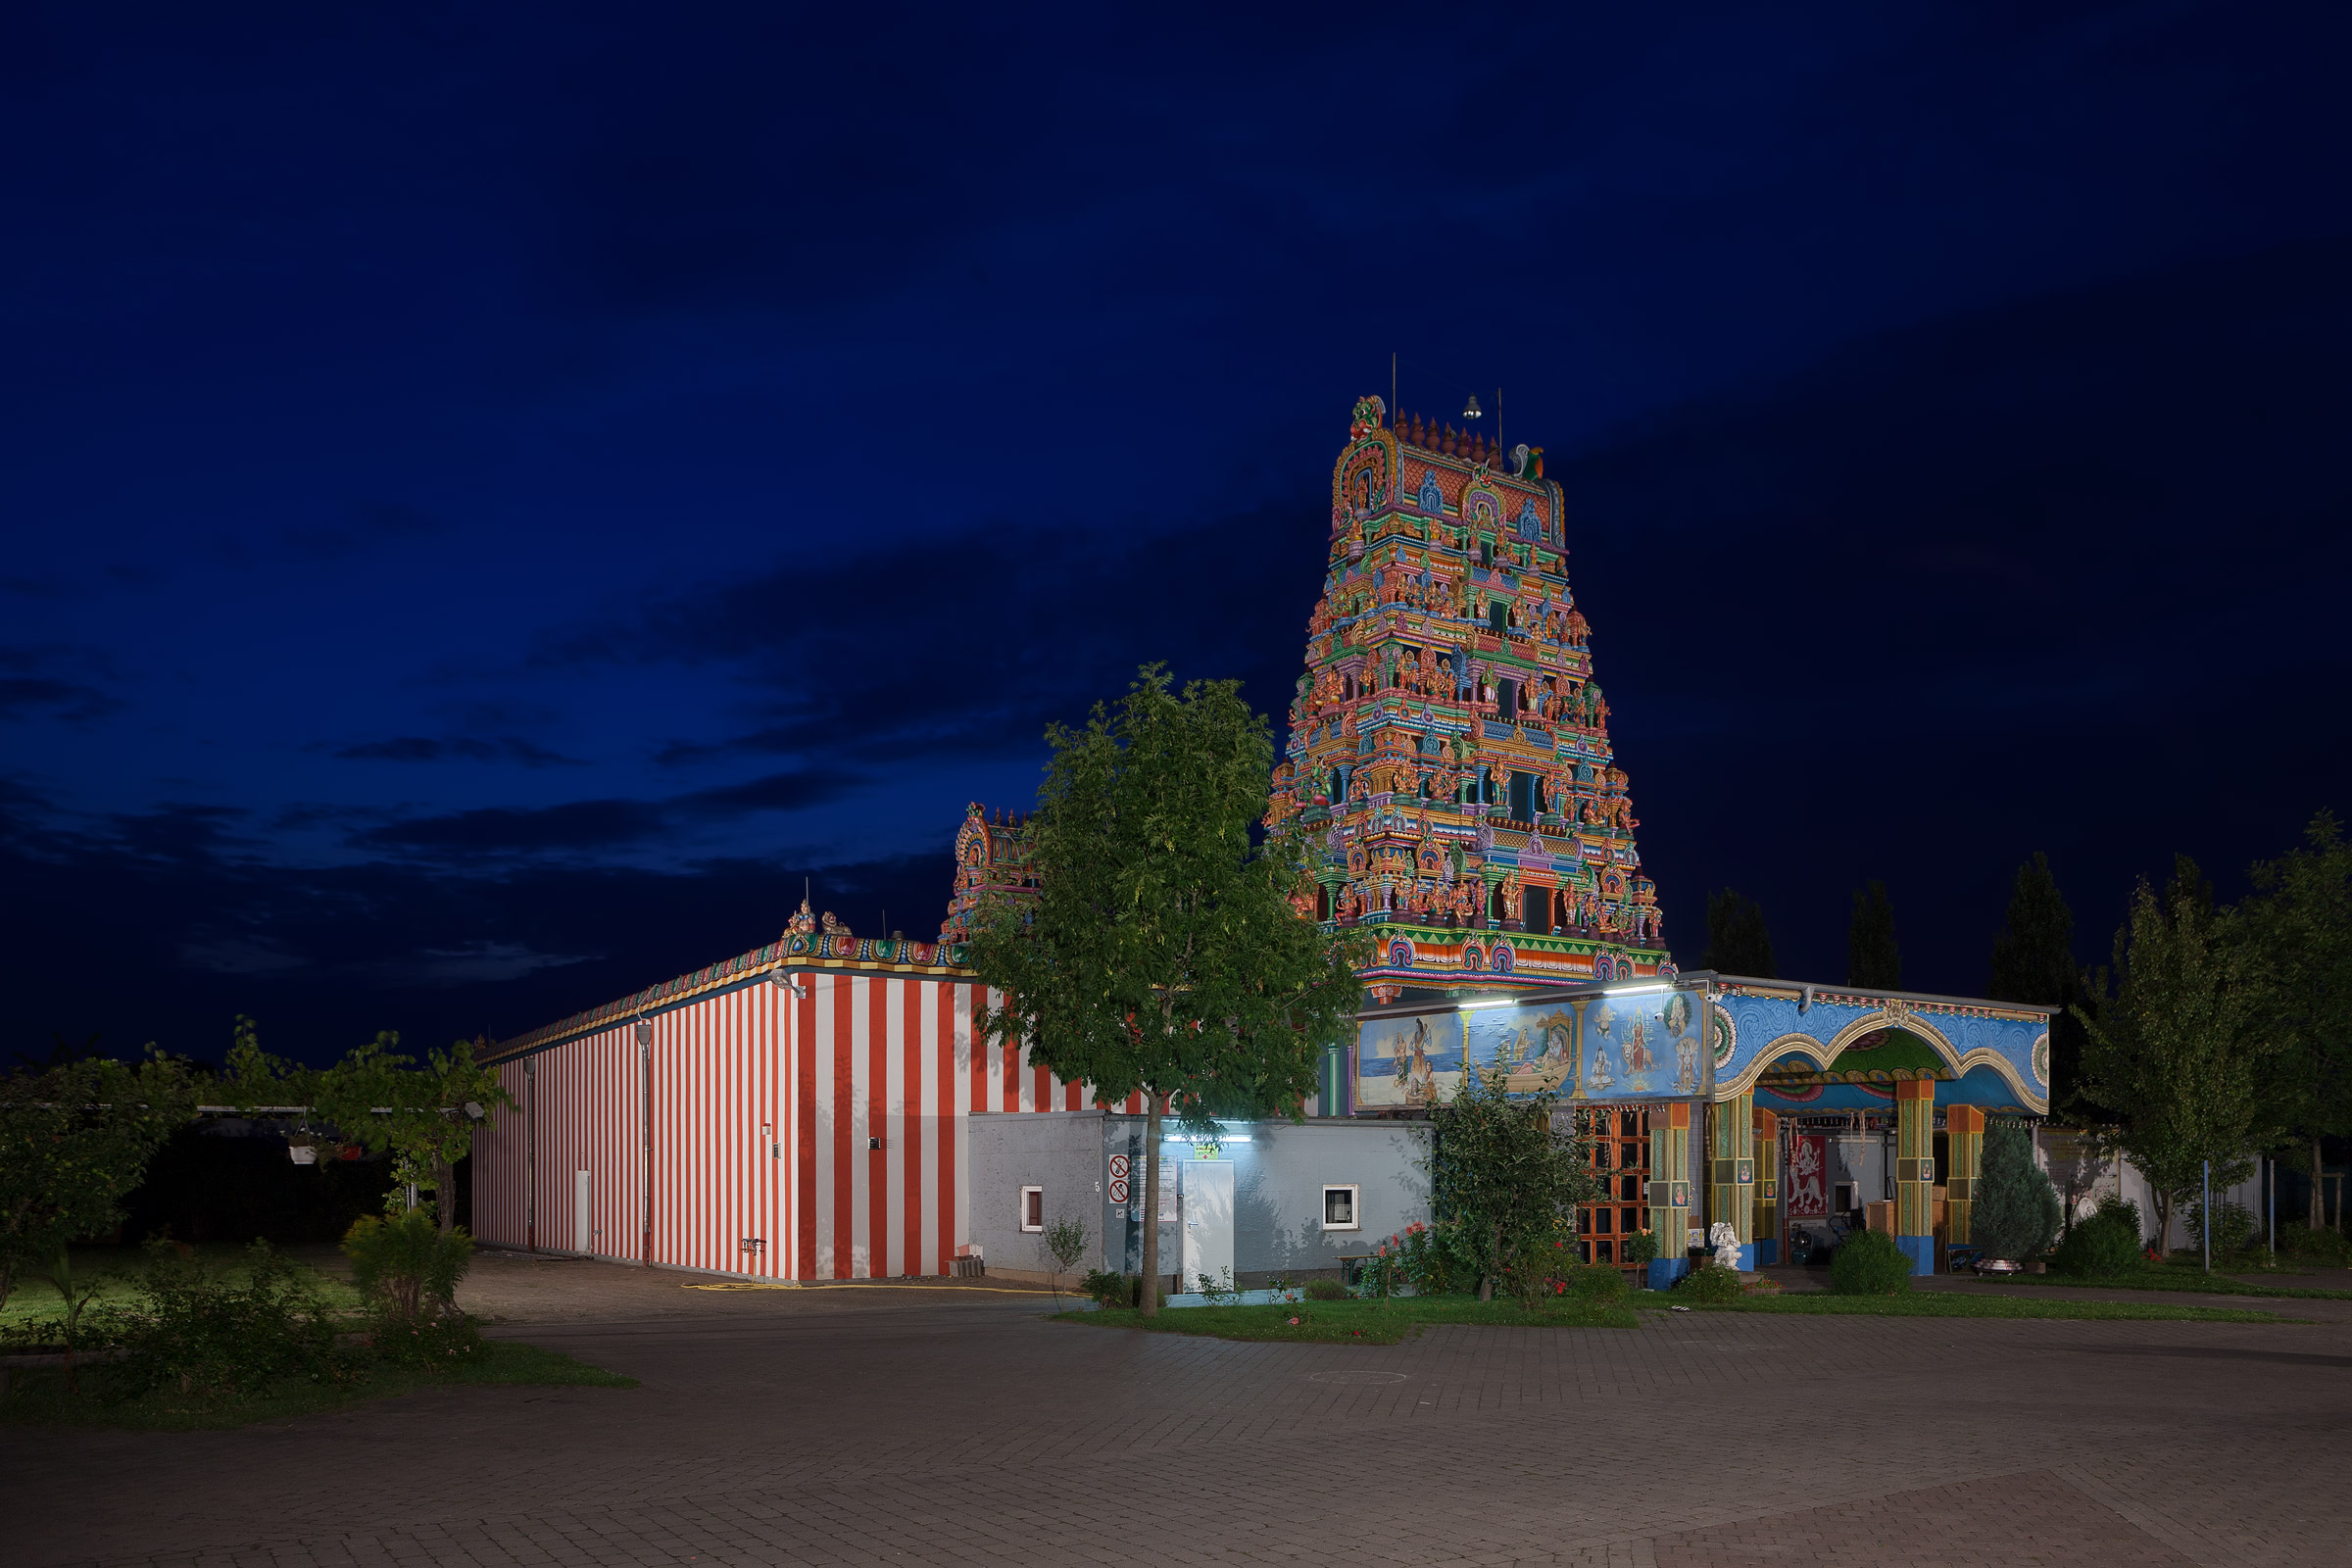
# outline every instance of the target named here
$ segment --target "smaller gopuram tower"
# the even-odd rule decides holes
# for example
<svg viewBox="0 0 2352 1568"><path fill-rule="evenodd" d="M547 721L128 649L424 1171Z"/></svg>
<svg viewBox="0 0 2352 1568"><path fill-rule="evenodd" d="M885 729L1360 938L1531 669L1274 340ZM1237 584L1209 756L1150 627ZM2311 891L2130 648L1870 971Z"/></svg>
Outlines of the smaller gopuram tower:
<svg viewBox="0 0 2352 1568"><path fill-rule="evenodd" d="M1673 974L1652 882L1641 876L1629 779L1613 760L1603 692L1594 677L1589 625L1570 591L1561 487L1544 477L1542 450L1519 446L1506 455L1478 435L1400 416L1392 429L1381 398L1356 402L1348 444L1334 467L1327 574L1306 629L1305 668L1291 706L1289 745L1275 775L1269 826L1294 818L1321 844L1319 919L1379 929L1379 957L1363 978L1383 1003L1414 987L1439 992L1508 989Z"/></svg>

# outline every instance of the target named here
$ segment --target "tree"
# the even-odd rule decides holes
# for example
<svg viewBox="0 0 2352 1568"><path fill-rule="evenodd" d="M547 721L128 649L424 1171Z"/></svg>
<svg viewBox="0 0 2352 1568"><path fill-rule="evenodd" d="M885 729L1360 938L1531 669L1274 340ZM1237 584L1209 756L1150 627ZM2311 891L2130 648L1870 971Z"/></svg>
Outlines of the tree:
<svg viewBox="0 0 2352 1568"><path fill-rule="evenodd" d="M1502 1070L1473 1069L1453 1100L1432 1111L1432 1141L1425 1162L1431 1181L1431 1213L1441 1226L1458 1227L1459 1246L1479 1277L1478 1297L1489 1300L1497 1282L1516 1278L1525 1297L1548 1270L1555 1241L1574 1235L1576 1211L1596 1190L1583 1140L1555 1127L1556 1099L1549 1091L1515 1099L1507 1091Z"/></svg>
<svg viewBox="0 0 2352 1568"><path fill-rule="evenodd" d="M1701 967L1718 972L1772 979L1777 973L1772 944L1761 906L1728 888L1708 897L1706 913L1709 943Z"/></svg>
<svg viewBox="0 0 2352 1568"><path fill-rule="evenodd" d="M2038 851L2017 870L2003 927L1994 939L1986 998L2056 1006L2063 1009L2050 1020L2048 1103L2054 1113L2063 1113L2076 1099L2080 1082L2082 1030L2071 1009L2086 1002L2088 991L2071 946L2075 919L2051 872L2045 853Z"/></svg>
<svg viewBox="0 0 2352 1568"><path fill-rule="evenodd" d="M111 1230L122 1222L121 1200L138 1185L155 1151L195 1112L194 1086L184 1064L150 1048L147 1058L135 1065L106 1058L67 1056L55 1065L22 1068L0 1078L0 1304L4 1304L23 1270L51 1267L68 1243Z"/></svg>
<svg viewBox="0 0 2352 1568"><path fill-rule="evenodd" d="M1982 1247L1986 1257L2027 1260L2045 1250L2056 1236L2061 1222L2060 1200L2049 1179L2035 1164L2032 1134L2021 1126L1995 1125L1984 1132L1981 1173L1972 1213L1971 1242Z"/></svg>
<svg viewBox="0 0 2352 1568"><path fill-rule="evenodd" d="M2294 1152L2312 1177L2308 1224L2316 1232L2322 1225L2321 1140L2352 1133L2352 853L2331 813L2322 811L2306 827L2306 847L2250 868L2255 893L2239 905L2232 931L2257 992L2257 1028L2275 1049L2264 1057L2258 1091L2265 1120L2277 1129L2273 1147Z"/></svg>
<svg viewBox="0 0 2352 1568"><path fill-rule="evenodd" d="M460 1040L447 1051L429 1053L426 1068L417 1069L415 1058L399 1052L399 1033L385 1030L326 1070L309 1069L262 1052L254 1020L241 1014L228 1061L227 1102L248 1108L268 1104L300 1104L352 1143L394 1156L393 1193L403 1196L410 1185L433 1196L439 1234L446 1238L455 1226L455 1163L469 1153L475 1129L499 1110L516 1108L492 1069L476 1063L473 1044Z"/></svg>
<svg viewBox="0 0 2352 1568"><path fill-rule="evenodd" d="M2180 856L2173 880L2161 896L2142 880L2115 941L2116 995L2093 1015L2085 1005L2073 1008L2085 1030L2083 1092L2121 1119L2109 1141L2146 1176L2157 1205L2159 1250L2169 1250L2171 1217L2178 1200L2198 1189L2208 1160L2216 1191L2245 1178L2256 1132L2257 1077L2267 1046L2257 1033L2257 1001L2243 943L2234 939L2192 859Z"/></svg>
<svg viewBox="0 0 2352 1568"><path fill-rule="evenodd" d="M1253 849L1250 829L1267 811L1273 752L1269 723L1240 699L1238 681L1191 682L1178 697L1163 666L1146 665L1115 710L1098 703L1085 728L1050 727L1051 757L1029 831L1034 889L1025 897L998 896L975 912L968 961L1002 999L978 1023L982 1037L1028 1040L1035 1058L1108 1102L1141 1092L1147 1108L1142 1312L1156 1314L1160 1122L1171 1111L1200 1133L1221 1116L1295 1115L1315 1086L1320 1051L1348 1035L1362 992L1353 972L1369 949L1357 935L1327 936L1313 920L1306 843L1279 830Z"/></svg>
<svg viewBox="0 0 2352 1568"><path fill-rule="evenodd" d="M1866 889L1855 891L1849 930L1848 985L1877 990L1899 990L1901 985L1901 958L1895 936L1892 911L1884 882L1871 880Z"/></svg>

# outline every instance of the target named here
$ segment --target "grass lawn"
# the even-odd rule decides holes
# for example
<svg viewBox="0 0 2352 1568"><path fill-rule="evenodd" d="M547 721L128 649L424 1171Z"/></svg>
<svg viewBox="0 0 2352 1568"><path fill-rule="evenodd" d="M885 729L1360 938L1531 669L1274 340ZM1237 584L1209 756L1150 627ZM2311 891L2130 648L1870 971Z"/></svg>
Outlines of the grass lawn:
<svg viewBox="0 0 2352 1568"><path fill-rule="evenodd" d="M135 1399L118 1400L107 1398L105 1365L79 1368L80 1394L66 1391L62 1371L55 1368L15 1369L9 1394L0 1399L0 1425L107 1427L129 1430L186 1431L234 1427L334 1411L429 1387L459 1385L580 1386L620 1389L637 1387L636 1381L589 1365L554 1351L511 1341L488 1341L481 1355L457 1367L415 1370L379 1364L361 1381L337 1384L287 1378L258 1393L222 1399L192 1399L172 1393L154 1392Z"/></svg>
<svg viewBox="0 0 2352 1568"><path fill-rule="evenodd" d="M1109 1328L1137 1328L1232 1340L1390 1345L1416 1336L1429 1325L1451 1323L1514 1327L1637 1328L1643 1312L1661 1313L1681 1304L1668 1293L1638 1293L1621 1302L1593 1307L1565 1298L1529 1311L1514 1300L1481 1302L1469 1296L1416 1297L1390 1300L1310 1301L1297 1305L1212 1306L1165 1309L1151 1323L1133 1309L1066 1312L1054 1320ZM2283 1320L2274 1312L2155 1302L2116 1302L1937 1293L1873 1297L1803 1294L1748 1297L1728 1304L1691 1306L1691 1310L1838 1316L2278 1323Z"/></svg>
<svg viewBox="0 0 2352 1568"><path fill-rule="evenodd" d="M2016 1282L2070 1287L2214 1294L2266 1298L2319 1299L2352 1299L2352 1291L2248 1283L2218 1273L2208 1274L2195 1267L2151 1263L2122 1274L2101 1276L2078 1276L2053 1273L2019 1277Z"/></svg>
<svg viewBox="0 0 2352 1568"><path fill-rule="evenodd" d="M1811 1293L1749 1297L1722 1305L1693 1305L1691 1310L1820 1315L2093 1320L2238 1322L2286 1322L2274 1312L2152 1302L2115 1302L1934 1292L1913 1292L1892 1296L1846 1296ZM1663 1310L1674 1304L1668 1292L1634 1298L1644 1309Z"/></svg>
<svg viewBox="0 0 2352 1568"><path fill-rule="evenodd" d="M91 1307L127 1306L147 1263L143 1249L135 1246L76 1246L71 1250L75 1286L99 1285L101 1291ZM7 1300L0 1304L0 1328L60 1317L64 1309L60 1295L43 1269L19 1271ZM245 1245L206 1244L196 1250L205 1262L238 1285L247 1280ZM298 1264L329 1306L356 1310L364 1303L348 1283Z"/></svg>
<svg viewBox="0 0 2352 1568"><path fill-rule="evenodd" d="M1641 1317L1625 1304L1591 1306L1567 1297L1529 1311L1515 1300L1480 1301L1469 1296L1436 1296L1375 1300L1307 1301L1290 1305L1208 1306L1164 1309L1149 1322L1134 1308L1061 1313L1054 1320L1105 1328L1138 1328L1233 1340L1389 1345L1414 1336L1429 1324L1446 1323L1549 1327L1638 1328Z"/></svg>

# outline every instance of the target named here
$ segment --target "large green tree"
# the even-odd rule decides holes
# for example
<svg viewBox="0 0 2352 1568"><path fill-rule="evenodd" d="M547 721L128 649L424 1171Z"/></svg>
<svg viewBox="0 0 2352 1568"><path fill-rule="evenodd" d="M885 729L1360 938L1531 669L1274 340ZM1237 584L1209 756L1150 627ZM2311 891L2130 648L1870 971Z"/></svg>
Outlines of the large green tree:
<svg viewBox="0 0 2352 1568"><path fill-rule="evenodd" d="M2171 1217L2180 1200L2198 1189L2209 1160L2215 1191L2242 1180L2253 1169L2249 1153L2258 1139L2258 1085L2269 1044L2258 1029L2258 994L2247 954L2191 859L2181 855L2162 895L2142 880L2113 948L2117 992L2093 1013L2080 1004L2073 1010L2085 1029L2083 1091L2118 1119L2110 1141L2146 1178L2157 1201L2160 1249L2169 1250Z"/></svg>
<svg viewBox="0 0 2352 1568"><path fill-rule="evenodd" d="M1029 1042L1036 1059L1108 1102L1141 1091L1147 1107L1143 1239L1146 1281L1157 1277L1161 1119L1172 1112L1202 1132L1217 1118L1294 1114L1314 1088L1321 1050L1347 1037L1361 996L1354 972L1368 946L1352 934L1326 935L1311 917L1308 844L1279 829L1255 845L1251 829L1266 813L1274 751L1268 723L1240 698L1238 681L1193 682L1176 694L1164 666L1147 665L1116 708L1098 703L1084 728L1050 727L1052 756L1029 827L1033 896L998 898L976 912L967 960L1003 1001L981 1019L985 1034ZM1155 1314L1158 1297L1147 1283L1141 1309Z"/></svg>
<svg viewBox="0 0 2352 1568"><path fill-rule="evenodd" d="M1901 956L1896 941L1893 915L1885 883L1872 879L1865 889L1855 891L1849 929L1848 985L1876 990L1899 990L1901 986Z"/></svg>
<svg viewBox="0 0 2352 1568"><path fill-rule="evenodd" d="M263 1052L253 1020L240 1015L227 1065L227 1102L242 1106L298 1105L355 1145L393 1156L393 1193L404 1195L410 1185L431 1198L440 1233L447 1237L457 1224L455 1166L469 1153L476 1126L514 1103L491 1069L476 1062L473 1044L463 1041L431 1054L423 1066L400 1051L398 1032L384 1031L326 1069L306 1068Z"/></svg>
<svg viewBox="0 0 2352 1568"><path fill-rule="evenodd" d="M2064 1114L2076 1106L2081 1075L2082 1027L2071 1009L2085 1003L2089 992L2072 947L2075 918L2050 869L2046 854L2038 851L2017 871L2002 930L1993 939L1986 998L2049 1005L2063 1009L2050 1020L2049 1103L2053 1114Z"/></svg>
<svg viewBox="0 0 2352 1568"><path fill-rule="evenodd" d="M1763 911L1758 902L1744 898L1735 890L1726 888L1708 897L1706 910L1709 943L1701 967L1723 973L1765 978L1776 977L1774 950Z"/></svg>
<svg viewBox="0 0 2352 1568"><path fill-rule="evenodd" d="M2322 1139L2352 1134L2352 853L2331 813L2322 812L2307 826L2304 847L2251 868L2255 893L2239 905L2230 930L2257 990L2256 1028L2273 1049L2264 1057L2258 1088L2264 1120L2276 1131L2270 1146L2290 1153L2313 1176L2308 1222L2315 1230L2324 1222L2320 1173Z"/></svg>
<svg viewBox="0 0 2352 1568"><path fill-rule="evenodd" d="M25 1268L50 1268L66 1244L108 1231L122 1222L121 1200L138 1186L156 1150L195 1113L195 1089L184 1062L152 1052L137 1064L61 1051L52 1063L25 1067L0 1077L0 1304Z"/></svg>

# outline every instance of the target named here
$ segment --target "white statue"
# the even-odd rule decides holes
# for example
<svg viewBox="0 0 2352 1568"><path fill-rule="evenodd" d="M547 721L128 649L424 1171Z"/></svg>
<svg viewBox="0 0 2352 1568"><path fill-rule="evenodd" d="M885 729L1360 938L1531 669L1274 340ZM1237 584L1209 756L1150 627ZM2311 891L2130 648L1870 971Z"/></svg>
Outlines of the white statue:
<svg viewBox="0 0 2352 1568"><path fill-rule="evenodd" d="M1712 1249L1715 1262L1720 1266L1737 1272L1740 1265L1740 1247L1735 1227L1730 1222L1718 1221L1711 1226L1708 1237L1708 1245Z"/></svg>

